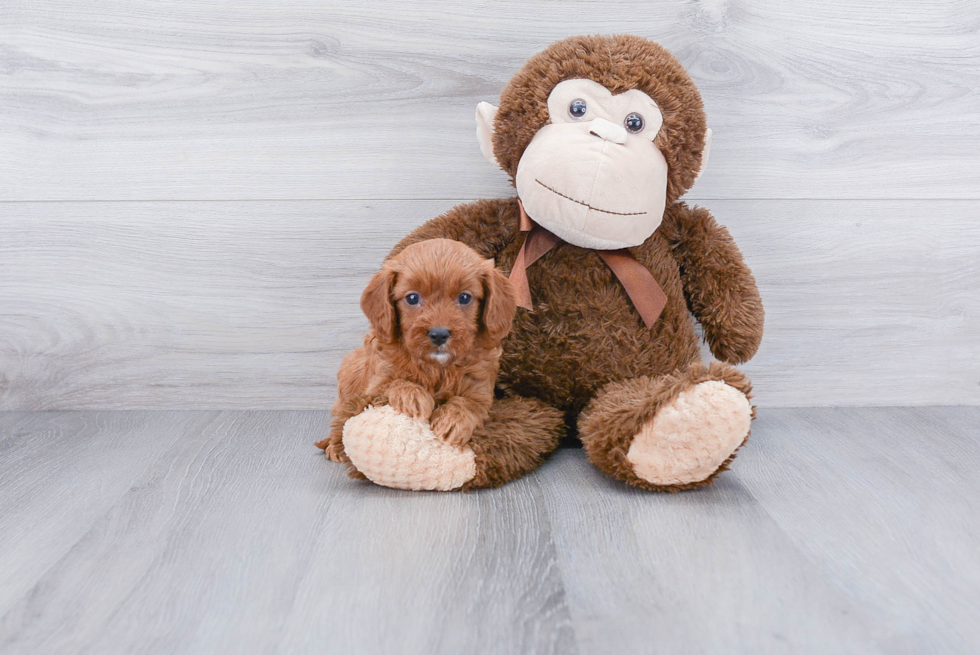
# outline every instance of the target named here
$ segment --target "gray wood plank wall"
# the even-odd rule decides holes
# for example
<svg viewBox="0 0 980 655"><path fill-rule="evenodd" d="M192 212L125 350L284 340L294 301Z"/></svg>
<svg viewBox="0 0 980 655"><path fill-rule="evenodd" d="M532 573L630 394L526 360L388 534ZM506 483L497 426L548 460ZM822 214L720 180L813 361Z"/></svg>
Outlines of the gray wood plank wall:
<svg viewBox="0 0 980 655"><path fill-rule="evenodd" d="M735 236L758 277L768 311L766 341L749 366L761 406L940 404L980 404L980 119L980 6L971 0L850 2L543 2L462 3L184 0L166 3L5 0L0 6L0 409L95 408L324 408L332 401L335 366L366 329L356 297L383 254L404 232L461 201L512 195L506 177L483 160L474 138L473 109L478 100L493 100L522 61L554 40L573 34L629 32L659 40L680 56L702 91L715 136L710 165L688 198L710 208Z"/></svg>

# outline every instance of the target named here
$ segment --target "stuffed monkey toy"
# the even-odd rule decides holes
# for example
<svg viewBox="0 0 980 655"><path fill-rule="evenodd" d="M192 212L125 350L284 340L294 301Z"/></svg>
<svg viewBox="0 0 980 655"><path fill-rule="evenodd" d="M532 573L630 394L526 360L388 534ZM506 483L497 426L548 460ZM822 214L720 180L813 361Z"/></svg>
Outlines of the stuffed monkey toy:
<svg viewBox="0 0 980 655"><path fill-rule="evenodd" d="M503 344L497 395L488 420L461 450L435 438L425 423L399 414L389 407L371 407L346 422L343 440L352 474L395 487L418 489L470 489L500 485L537 468L565 434L579 437L589 460L601 471L625 483L648 490L673 492L707 485L727 467L748 436L753 415L750 381L732 366L752 358L761 343L764 313L756 283L732 237L706 210L679 201L705 167L710 139L700 94L679 61L658 44L635 36L578 36L559 41L530 59L502 91L499 109L483 102L477 108L477 133L482 153L511 176L519 197L461 205L419 227L396 246L391 255L420 240L449 237L469 245L508 273L520 301L512 331ZM691 315L702 325L704 337L718 361L704 366Z"/></svg>

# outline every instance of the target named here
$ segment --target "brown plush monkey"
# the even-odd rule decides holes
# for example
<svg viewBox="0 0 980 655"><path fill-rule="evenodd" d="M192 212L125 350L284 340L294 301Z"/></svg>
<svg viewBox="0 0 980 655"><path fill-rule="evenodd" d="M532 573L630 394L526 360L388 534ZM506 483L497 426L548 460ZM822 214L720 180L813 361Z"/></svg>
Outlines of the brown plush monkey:
<svg viewBox="0 0 980 655"><path fill-rule="evenodd" d="M421 239L448 238L464 242L508 271L523 302L501 357L500 390L488 420L459 457L445 458L456 487L466 489L499 485L535 469L567 430L579 437L590 460L602 471L635 487L672 492L709 484L728 464L748 436L752 411L749 380L730 365L749 360L758 348L763 332L763 310L756 284L730 234L705 210L677 201L698 177L706 159L710 137L699 93L680 63L658 44L634 36L590 36L564 39L531 58L503 90L499 110L483 102L477 109L478 137L484 154L511 175L520 199L484 200L460 206L418 228L395 247L392 254ZM418 462L406 457L401 441L422 439L441 448L425 425L415 425L385 408L370 408L347 422L343 443L373 441L374 461L352 462L360 472L404 470L419 489ZM700 322L712 353L724 363L702 364L691 315Z"/></svg>

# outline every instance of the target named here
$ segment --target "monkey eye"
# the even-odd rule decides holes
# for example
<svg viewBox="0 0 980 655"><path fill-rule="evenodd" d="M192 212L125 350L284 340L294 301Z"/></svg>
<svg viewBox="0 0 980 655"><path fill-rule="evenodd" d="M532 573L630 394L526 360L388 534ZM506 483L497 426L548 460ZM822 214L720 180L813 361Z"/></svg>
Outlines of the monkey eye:
<svg viewBox="0 0 980 655"><path fill-rule="evenodd" d="M414 306L419 304L420 300L420 296L417 292L413 292L406 295L405 300L408 305Z"/></svg>
<svg viewBox="0 0 980 655"><path fill-rule="evenodd" d="M463 305L468 305L472 301L472 297L470 293L463 292L458 296L457 300L458 304Z"/></svg>
<svg viewBox="0 0 980 655"><path fill-rule="evenodd" d="M625 119L624 124L627 130L632 133L637 133L643 130L644 124L643 117L638 113L633 112L629 114Z"/></svg>
<svg viewBox="0 0 980 655"><path fill-rule="evenodd" d="M581 119L587 112L587 103L582 99L574 99L569 105L568 111L570 116L574 119Z"/></svg>

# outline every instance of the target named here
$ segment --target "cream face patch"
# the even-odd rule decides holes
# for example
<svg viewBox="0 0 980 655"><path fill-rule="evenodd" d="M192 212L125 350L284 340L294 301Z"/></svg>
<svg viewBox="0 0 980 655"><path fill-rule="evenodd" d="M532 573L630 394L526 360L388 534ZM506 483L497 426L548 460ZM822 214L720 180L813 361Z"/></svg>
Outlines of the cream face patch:
<svg viewBox="0 0 980 655"><path fill-rule="evenodd" d="M525 208L531 218L569 243L589 248L614 249L638 245L647 239L661 223L666 201L667 162L653 142L663 122L662 114L656 104L647 94L635 89L615 96L600 84L587 79L572 79L558 84L549 96L548 105L551 122L536 133L519 162L515 183Z"/></svg>

